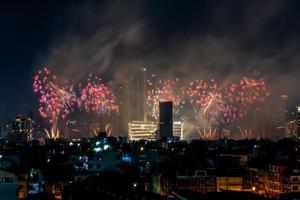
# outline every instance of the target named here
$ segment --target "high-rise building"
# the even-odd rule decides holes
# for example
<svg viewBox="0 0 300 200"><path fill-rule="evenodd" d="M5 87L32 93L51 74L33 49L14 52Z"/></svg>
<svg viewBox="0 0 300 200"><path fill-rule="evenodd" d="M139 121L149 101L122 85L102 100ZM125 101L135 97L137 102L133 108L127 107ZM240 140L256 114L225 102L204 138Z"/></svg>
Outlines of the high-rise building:
<svg viewBox="0 0 300 200"><path fill-rule="evenodd" d="M286 95L281 95L280 111L281 112L280 121L281 124L279 125L284 126L288 119L288 96Z"/></svg>
<svg viewBox="0 0 300 200"><path fill-rule="evenodd" d="M137 115L137 120L144 121L146 121L146 114L145 110L146 104L145 106L146 98L146 68L144 67L142 67L138 69L137 84L137 89L136 93L137 99L137 105L136 103L137 109L136 107Z"/></svg>
<svg viewBox="0 0 300 200"><path fill-rule="evenodd" d="M21 115L17 115L17 117L12 121L11 130L9 137L10 140L13 141L24 141L32 139L33 126L33 122L31 118L27 117L21 117Z"/></svg>
<svg viewBox="0 0 300 200"><path fill-rule="evenodd" d="M161 139L173 137L173 102L169 101L167 102L160 102L159 105L159 135L158 139Z"/></svg>
<svg viewBox="0 0 300 200"><path fill-rule="evenodd" d="M120 111L120 121L121 135L123 136L127 136L128 131L129 113L129 82L128 80L124 80L119 89L119 95L120 103L119 101Z"/></svg>
<svg viewBox="0 0 300 200"><path fill-rule="evenodd" d="M129 76L128 74L128 79L125 79L122 83L120 87L119 96L120 94L120 103L119 101L120 109L121 133L123 136L127 136L128 132L128 124L130 121L137 120L137 112L136 107L137 103L136 92L136 78L131 73Z"/></svg>
<svg viewBox="0 0 300 200"><path fill-rule="evenodd" d="M128 123L131 121L146 121L146 110L145 112L146 106L146 68L143 67L136 69L132 72L128 72L128 78L123 81L120 88L120 106L121 128L123 133L128 133Z"/></svg>
<svg viewBox="0 0 300 200"><path fill-rule="evenodd" d="M295 114L296 120L296 132L298 139L300 136L300 106L296 106L296 116Z"/></svg>

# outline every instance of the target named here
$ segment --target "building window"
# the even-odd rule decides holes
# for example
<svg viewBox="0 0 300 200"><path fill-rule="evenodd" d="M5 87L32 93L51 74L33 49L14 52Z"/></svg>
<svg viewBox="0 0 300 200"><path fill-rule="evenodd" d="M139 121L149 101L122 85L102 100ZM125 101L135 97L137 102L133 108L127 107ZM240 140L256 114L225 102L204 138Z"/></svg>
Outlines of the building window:
<svg viewBox="0 0 300 200"><path fill-rule="evenodd" d="M298 177L292 177L292 182L298 182Z"/></svg>
<svg viewBox="0 0 300 200"><path fill-rule="evenodd" d="M298 191L298 187L299 189L298 185L294 185L293 187L292 185L292 190L294 191Z"/></svg>

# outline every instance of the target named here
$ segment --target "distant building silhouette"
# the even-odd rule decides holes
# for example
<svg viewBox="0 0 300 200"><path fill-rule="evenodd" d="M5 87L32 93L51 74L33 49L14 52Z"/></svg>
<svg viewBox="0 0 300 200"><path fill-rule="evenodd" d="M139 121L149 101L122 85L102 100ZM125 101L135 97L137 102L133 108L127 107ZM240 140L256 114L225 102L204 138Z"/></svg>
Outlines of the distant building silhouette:
<svg viewBox="0 0 300 200"><path fill-rule="evenodd" d="M160 102L159 105L159 135L158 139L162 139L166 138L173 137L173 102Z"/></svg>
<svg viewBox="0 0 300 200"><path fill-rule="evenodd" d="M295 114L296 118L296 132L298 139L300 136L300 106L297 106L296 109L296 116Z"/></svg>
<svg viewBox="0 0 300 200"><path fill-rule="evenodd" d="M120 105L121 129L123 133L128 133L128 123L131 121L146 121L146 110L145 112L146 106L146 67L139 67L133 71L128 73L128 78L123 81L120 87L119 93L120 97Z"/></svg>
<svg viewBox="0 0 300 200"><path fill-rule="evenodd" d="M145 121L146 119L146 114L145 110L146 104L145 106L146 98L146 68L144 67L142 67L138 69L137 84L137 120Z"/></svg>

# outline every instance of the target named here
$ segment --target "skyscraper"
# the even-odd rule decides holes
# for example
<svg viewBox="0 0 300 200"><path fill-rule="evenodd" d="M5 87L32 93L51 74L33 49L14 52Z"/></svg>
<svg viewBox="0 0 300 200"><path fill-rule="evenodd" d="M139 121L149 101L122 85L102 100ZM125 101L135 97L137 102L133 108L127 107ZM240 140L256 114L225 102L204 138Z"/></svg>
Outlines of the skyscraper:
<svg viewBox="0 0 300 200"><path fill-rule="evenodd" d="M127 77L121 85L120 90L120 109L121 123L122 133L128 133L128 123L131 121L146 121L146 110L145 112L146 106L146 68L142 67L141 68L137 68L132 71L128 72Z"/></svg>
<svg viewBox="0 0 300 200"><path fill-rule="evenodd" d="M136 78L133 74L128 74L128 78L123 81L120 87L120 103L119 101L120 107L120 116L122 135L125 136L128 134L128 123L131 121L137 120L137 100L136 93L137 89Z"/></svg>
<svg viewBox="0 0 300 200"><path fill-rule="evenodd" d="M160 102L159 105L159 135L158 139L162 139L170 137L173 137L173 102Z"/></svg>
<svg viewBox="0 0 300 200"><path fill-rule="evenodd" d="M281 112L280 121L281 124L279 125L284 126L288 119L288 96L286 95L281 95L280 112Z"/></svg>
<svg viewBox="0 0 300 200"><path fill-rule="evenodd" d="M137 120L142 121L146 121L145 107L146 95L146 68L144 67L142 67L138 69L137 80L137 85L136 89L137 89L136 93L137 99L137 105L136 103L137 109L136 107L137 115Z"/></svg>
<svg viewBox="0 0 300 200"><path fill-rule="evenodd" d="M120 118L121 134L122 136L126 136L126 134L128 131L129 113L130 112L129 109L129 85L128 80L126 80L121 84L119 92L120 98L119 97L120 101L119 103L120 107Z"/></svg>
<svg viewBox="0 0 300 200"><path fill-rule="evenodd" d="M9 137L11 141L24 141L32 139L33 123L32 119L28 117L21 117L21 115L17 115L17 117L12 121L11 132L9 136Z"/></svg>
<svg viewBox="0 0 300 200"><path fill-rule="evenodd" d="M296 120L296 132L298 139L300 136L300 106L296 106L296 116L295 114Z"/></svg>

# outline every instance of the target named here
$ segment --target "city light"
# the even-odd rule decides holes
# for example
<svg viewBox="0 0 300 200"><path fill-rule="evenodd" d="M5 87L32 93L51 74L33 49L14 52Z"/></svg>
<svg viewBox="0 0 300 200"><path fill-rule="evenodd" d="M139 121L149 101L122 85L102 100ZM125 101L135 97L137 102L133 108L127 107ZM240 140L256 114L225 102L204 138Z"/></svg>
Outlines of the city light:
<svg viewBox="0 0 300 200"><path fill-rule="evenodd" d="M158 200L221 199L300 200L300 50L300 1L179 1L58 1L44 0L42 1L7 2L1 4L1 53L0 144L0 200L39 199L74 200L78 199L139 200L153 199Z"/></svg>

